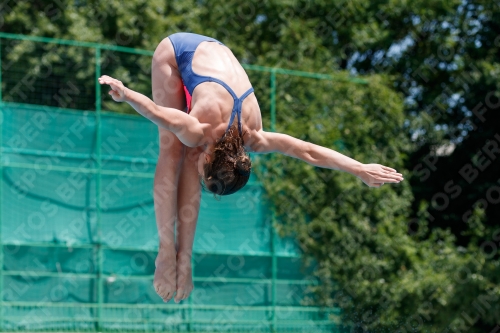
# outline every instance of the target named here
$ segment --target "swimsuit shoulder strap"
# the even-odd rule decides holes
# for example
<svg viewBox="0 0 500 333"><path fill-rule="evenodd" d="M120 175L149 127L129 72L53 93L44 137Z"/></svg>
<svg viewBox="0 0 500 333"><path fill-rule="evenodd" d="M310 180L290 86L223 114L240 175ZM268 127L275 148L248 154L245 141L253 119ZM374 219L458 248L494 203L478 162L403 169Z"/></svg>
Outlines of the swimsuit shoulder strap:
<svg viewBox="0 0 500 333"><path fill-rule="evenodd" d="M236 115L237 115L238 121L238 126L239 134L242 135L241 114L242 108L242 104L245 98L249 95L254 91L253 87L246 91L242 96L238 98L235 94L233 90L224 83L224 84L228 90L232 95L234 99L234 104L228 126L226 130L226 132L229 130L233 122Z"/></svg>

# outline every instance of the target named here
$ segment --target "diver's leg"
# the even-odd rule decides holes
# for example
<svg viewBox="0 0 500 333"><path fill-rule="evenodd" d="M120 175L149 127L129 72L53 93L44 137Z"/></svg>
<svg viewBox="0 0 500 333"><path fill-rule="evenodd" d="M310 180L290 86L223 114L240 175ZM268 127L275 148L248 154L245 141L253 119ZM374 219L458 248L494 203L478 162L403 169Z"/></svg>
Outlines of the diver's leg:
<svg viewBox="0 0 500 333"><path fill-rule="evenodd" d="M187 298L193 289L192 272L191 262L193 243L200 205L201 193L201 187L199 180L197 166L198 157L201 151L199 148L188 148L187 146L182 170L179 179L177 207L178 214L177 223L177 288L175 298L176 303Z"/></svg>
<svg viewBox="0 0 500 333"><path fill-rule="evenodd" d="M156 219L160 242L159 252L155 262L156 266L154 278L154 286L156 291L164 301L170 300L173 296L176 289L176 253L174 237L174 225L177 214L177 196L179 175L182 166L185 147L172 132L159 127L159 134L160 144L159 155L154 178L154 202ZM152 62L152 89L153 99L156 104L181 110L185 109L185 97L182 82L179 74L172 62L175 58L170 40L166 39L159 44L154 54Z"/></svg>

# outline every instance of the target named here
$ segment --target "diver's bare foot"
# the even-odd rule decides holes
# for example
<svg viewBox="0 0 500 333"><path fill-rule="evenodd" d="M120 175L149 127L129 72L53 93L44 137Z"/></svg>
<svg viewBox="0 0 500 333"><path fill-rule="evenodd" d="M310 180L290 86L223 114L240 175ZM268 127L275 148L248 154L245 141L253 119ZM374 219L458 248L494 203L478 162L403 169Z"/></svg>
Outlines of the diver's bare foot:
<svg viewBox="0 0 500 333"><path fill-rule="evenodd" d="M176 294L174 299L176 303L189 297L190 294L194 287L192 279L191 253L179 252L177 254L177 287Z"/></svg>
<svg viewBox="0 0 500 333"><path fill-rule="evenodd" d="M176 288L176 253L175 248L171 249L160 249L160 250L155 261L155 265L156 267L154 277L154 282L153 282L155 290L160 297L167 303L174 295Z"/></svg>

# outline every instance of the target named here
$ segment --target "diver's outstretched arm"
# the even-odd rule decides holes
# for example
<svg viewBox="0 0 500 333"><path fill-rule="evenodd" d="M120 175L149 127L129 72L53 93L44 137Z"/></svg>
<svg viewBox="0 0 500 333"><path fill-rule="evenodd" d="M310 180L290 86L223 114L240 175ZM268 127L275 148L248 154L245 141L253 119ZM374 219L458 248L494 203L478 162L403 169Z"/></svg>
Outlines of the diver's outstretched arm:
<svg viewBox="0 0 500 333"><path fill-rule="evenodd" d="M156 104L149 98L124 86L122 82L111 77L104 75L99 78L99 84L108 84L112 89L109 93L116 102L126 102L132 106L136 111L157 125L166 129L174 133L185 146L192 147L196 147L201 145L204 138L204 126L195 118L182 111L173 108L163 107Z"/></svg>
<svg viewBox="0 0 500 333"><path fill-rule="evenodd" d="M251 144L252 151L259 153L265 153L278 152L288 156L300 159L314 166L344 171L349 173L358 177L367 185L371 187L379 187L385 183L399 183L403 178L402 174L391 168L378 164L363 164L355 160L333 150L301 140L285 134L270 132L259 131L253 136Z"/></svg>

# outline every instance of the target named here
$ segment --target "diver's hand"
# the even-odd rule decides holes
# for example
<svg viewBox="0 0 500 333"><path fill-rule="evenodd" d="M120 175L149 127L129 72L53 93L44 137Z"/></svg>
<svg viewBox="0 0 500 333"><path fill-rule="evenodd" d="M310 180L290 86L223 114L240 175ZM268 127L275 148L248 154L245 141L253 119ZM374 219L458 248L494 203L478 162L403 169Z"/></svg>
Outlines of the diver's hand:
<svg viewBox="0 0 500 333"><path fill-rule="evenodd" d="M398 183L404 179L401 173L399 173L394 169L378 164L362 164L356 174L364 183L370 187L379 187L386 183Z"/></svg>
<svg viewBox="0 0 500 333"><path fill-rule="evenodd" d="M106 75L103 75L98 79L100 84L107 84L113 89L109 91L109 93L116 102L121 102L125 101L127 88L124 86L122 82L111 77Z"/></svg>

